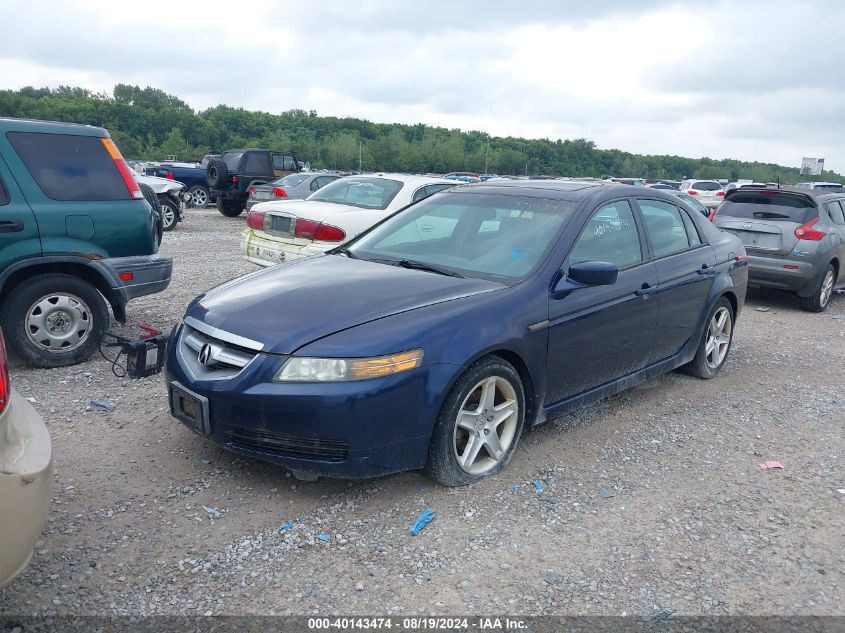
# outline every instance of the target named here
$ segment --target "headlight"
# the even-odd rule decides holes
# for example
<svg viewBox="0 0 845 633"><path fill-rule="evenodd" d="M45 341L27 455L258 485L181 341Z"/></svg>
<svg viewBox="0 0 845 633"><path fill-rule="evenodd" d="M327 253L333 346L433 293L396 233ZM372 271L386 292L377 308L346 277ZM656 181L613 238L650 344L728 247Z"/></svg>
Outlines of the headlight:
<svg viewBox="0 0 845 633"><path fill-rule="evenodd" d="M422 365L423 351L418 349L397 354L370 358L336 359L324 358L292 357L288 359L273 379L280 382L318 382L362 380L387 376L414 369Z"/></svg>

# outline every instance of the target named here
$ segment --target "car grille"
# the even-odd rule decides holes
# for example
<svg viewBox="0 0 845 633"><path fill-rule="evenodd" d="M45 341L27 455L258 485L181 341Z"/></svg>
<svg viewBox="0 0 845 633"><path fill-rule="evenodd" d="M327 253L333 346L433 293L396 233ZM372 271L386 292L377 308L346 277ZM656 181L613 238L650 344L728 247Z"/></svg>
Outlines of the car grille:
<svg viewBox="0 0 845 633"><path fill-rule="evenodd" d="M239 427L235 427L231 432L232 443L235 447L250 450L255 450L287 457L337 462L345 460L348 455L348 441L341 439L333 439L313 438L272 432L265 430Z"/></svg>
<svg viewBox="0 0 845 633"><path fill-rule="evenodd" d="M177 344L181 359L188 370L199 380L215 380L232 378L239 373L258 355L256 351L219 339L188 325L184 324ZM207 356L203 354L203 349L208 346Z"/></svg>

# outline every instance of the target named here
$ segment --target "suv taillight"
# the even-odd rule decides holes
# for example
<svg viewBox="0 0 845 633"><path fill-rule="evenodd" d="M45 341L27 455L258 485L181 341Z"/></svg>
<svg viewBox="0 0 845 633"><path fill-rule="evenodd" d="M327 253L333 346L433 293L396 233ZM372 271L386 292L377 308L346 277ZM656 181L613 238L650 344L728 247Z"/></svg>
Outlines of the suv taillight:
<svg viewBox="0 0 845 633"><path fill-rule="evenodd" d="M698 192L692 189L690 189L685 192L692 196L697 196L698 194Z"/></svg>
<svg viewBox="0 0 845 633"><path fill-rule="evenodd" d="M724 191L719 191L716 193L717 197L724 197L726 192Z"/></svg>
<svg viewBox="0 0 845 633"><path fill-rule="evenodd" d="M813 241L820 241L826 236L826 232L815 230L812 227L820 221L820 216L817 216L795 229L794 235L799 239Z"/></svg>
<svg viewBox="0 0 845 633"><path fill-rule="evenodd" d="M165 175L166 179L173 180L175 179L174 175L172 171L167 171Z"/></svg>
<svg viewBox="0 0 845 633"><path fill-rule="evenodd" d="M343 241L346 236L344 231L337 227L310 220L297 219L295 223L295 236L318 241L337 242Z"/></svg>
<svg viewBox="0 0 845 633"><path fill-rule="evenodd" d="M0 330L0 414L6 409L11 396L11 389L7 363L7 357L4 339Z"/></svg>
<svg viewBox="0 0 845 633"><path fill-rule="evenodd" d="M248 193L250 196L254 196L255 192L255 190L254 185L250 185L248 188Z"/></svg>
<svg viewBox="0 0 845 633"><path fill-rule="evenodd" d="M281 198L283 197L287 197L287 194L283 187L273 187L272 190L272 196Z"/></svg>
<svg viewBox="0 0 845 633"><path fill-rule="evenodd" d="M113 160L126 186L131 197L137 199L143 199L144 197L133 175L131 170L125 161L111 138L102 138L101 140L104 146Z"/></svg>

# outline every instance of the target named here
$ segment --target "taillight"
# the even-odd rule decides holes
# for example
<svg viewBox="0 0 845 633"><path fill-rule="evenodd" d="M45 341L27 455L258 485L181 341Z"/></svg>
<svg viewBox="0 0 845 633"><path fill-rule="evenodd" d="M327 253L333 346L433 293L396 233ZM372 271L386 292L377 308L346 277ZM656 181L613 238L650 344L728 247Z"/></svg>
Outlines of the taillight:
<svg viewBox="0 0 845 633"><path fill-rule="evenodd" d="M113 141L109 138L102 138L101 140L108 153L113 160L118 170L131 197L137 199L143 199L144 197L129 167L126 163Z"/></svg>
<svg viewBox="0 0 845 633"><path fill-rule="evenodd" d="M726 192L724 191L718 191L716 195L718 196L716 197L724 197Z"/></svg>
<svg viewBox="0 0 845 633"><path fill-rule="evenodd" d="M247 225L251 228L261 230L264 228L264 223L265 213L263 212L249 211L247 215Z"/></svg>
<svg viewBox="0 0 845 633"><path fill-rule="evenodd" d="M741 263L747 263L748 257L747 259L747 254L741 254L734 257L735 261Z"/></svg>
<svg viewBox="0 0 845 633"><path fill-rule="evenodd" d="M795 229L794 235L799 239L814 241L820 241L826 236L826 232L815 230L812 227L820 221L820 216L817 216Z"/></svg>
<svg viewBox="0 0 845 633"><path fill-rule="evenodd" d="M272 196L281 198L286 197L287 197L287 194L285 190L281 187L273 187L271 192Z"/></svg>
<svg viewBox="0 0 845 633"><path fill-rule="evenodd" d="M11 389L8 371L6 350L2 332L0 330L0 414L7 407L11 394Z"/></svg>
<svg viewBox="0 0 845 633"><path fill-rule="evenodd" d="M166 179L175 180L175 179L174 175L172 171L167 171L165 175Z"/></svg>
<svg viewBox="0 0 845 633"><path fill-rule="evenodd" d="M254 185L250 185L248 188L248 192L251 196L255 194L255 190Z"/></svg>
<svg viewBox="0 0 845 633"><path fill-rule="evenodd" d="M714 208L708 216L708 220L712 222L714 219L718 210L718 208Z"/></svg>
<svg viewBox="0 0 845 633"><path fill-rule="evenodd" d="M686 191L688 192L687 193L692 196L696 196L698 195L697 191L690 189Z"/></svg>
<svg viewBox="0 0 845 633"><path fill-rule="evenodd" d="M233 176L231 179L232 184L233 183L237 183L238 182L238 178L237 176Z"/></svg>
<svg viewBox="0 0 845 633"><path fill-rule="evenodd" d="M320 241L335 242L339 242L344 240L346 236L344 231L340 228L309 220L297 219L295 222L295 236L298 237Z"/></svg>

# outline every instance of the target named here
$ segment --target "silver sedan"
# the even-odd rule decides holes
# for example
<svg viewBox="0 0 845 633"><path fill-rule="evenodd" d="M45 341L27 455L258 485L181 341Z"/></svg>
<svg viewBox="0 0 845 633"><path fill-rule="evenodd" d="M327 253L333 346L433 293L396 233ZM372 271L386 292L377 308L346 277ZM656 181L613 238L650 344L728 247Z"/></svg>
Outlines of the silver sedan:
<svg viewBox="0 0 845 633"><path fill-rule="evenodd" d="M262 202L286 199L304 199L327 184L338 179L340 175L321 173L298 173L285 176L275 181L264 184L254 184L249 187L249 196L246 207L247 211L254 205Z"/></svg>

